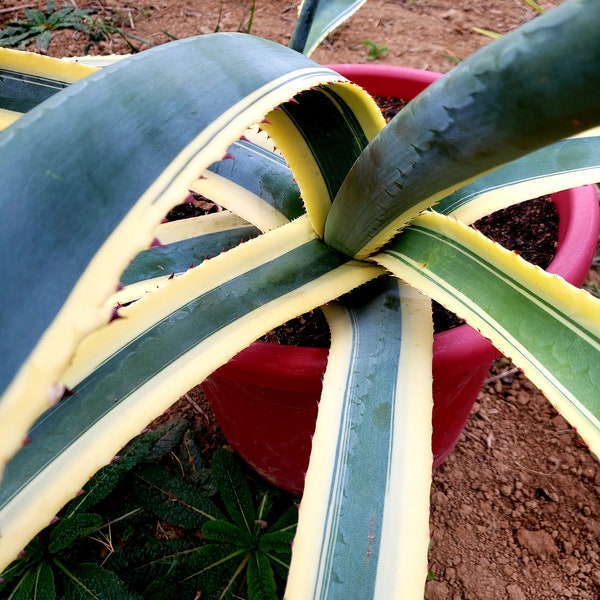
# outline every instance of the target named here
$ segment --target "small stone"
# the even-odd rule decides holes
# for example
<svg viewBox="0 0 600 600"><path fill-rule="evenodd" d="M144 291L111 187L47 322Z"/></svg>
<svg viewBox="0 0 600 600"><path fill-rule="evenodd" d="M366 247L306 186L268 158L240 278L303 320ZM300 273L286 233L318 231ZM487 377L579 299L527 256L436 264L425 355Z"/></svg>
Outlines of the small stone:
<svg viewBox="0 0 600 600"><path fill-rule="evenodd" d="M437 490L433 492L432 497L432 501L434 505L441 506L445 505L448 503L448 499L446 495L441 491Z"/></svg>
<svg viewBox="0 0 600 600"><path fill-rule="evenodd" d="M506 587L507 596L509 600L526 600L526 596L520 587L516 584L511 584Z"/></svg>
<svg viewBox="0 0 600 600"><path fill-rule="evenodd" d="M563 562L563 566L564 570L567 574L567 575L572 576L576 574L579 570L579 562L574 556L570 556Z"/></svg>
<svg viewBox="0 0 600 600"><path fill-rule="evenodd" d="M455 9L450 9L445 11L440 14L441 18L445 19L446 20L452 20L458 18L462 16L460 12L461 11L459 11Z"/></svg>
<svg viewBox="0 0 600 600"><path fill-rule="evenodd" d="M446 583L438 581L434 580L427 582L426 586L425 595L425 600L448 600L449 596L449 589Z"/></svg>
<svg viewBox="0 0 600 600"><path fill-rule="evenodd" d="M557 431L571 430L570 429L570 427L567 421L560 415L558 415L551 419L551 422Z"/></svg>
<svg viewBox="0 0 600 600"><path fill-rule="evenodd" d="M533 531L524 528L520 528L517 532L516 536L519 544L523 548L532 556L541 556L554 557L558 555L558 550L554 540L550 534L545 530Z"/></svg>
<svg viewBox="0 0 600 600"><path fill-rule="evenodd" d="M444 576L447 581L451 583L455 581L456 579L456 569L453 567L447 567L444 571Z"/></svg>
<svg viewBox="0 0 600 600"><path fill-rule="evenodd" d="M586 564L581 564L579 568L580 573L579 577L584 578L588 576L592 569L592 565L588 564L590 563L584 563Z"/></svg>

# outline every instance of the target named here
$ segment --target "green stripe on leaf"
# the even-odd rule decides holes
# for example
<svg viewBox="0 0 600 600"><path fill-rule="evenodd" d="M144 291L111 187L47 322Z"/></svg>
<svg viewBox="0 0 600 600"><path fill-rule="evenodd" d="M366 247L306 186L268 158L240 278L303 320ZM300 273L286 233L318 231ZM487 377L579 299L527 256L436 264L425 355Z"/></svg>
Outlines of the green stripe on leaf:
<svg viewBox="0 0 600 600"><path fill-rule="evenodd" d="M469 224L486 215L515 203L570 188L600 181L600 135L586 137L580 137L563 140L509 163L461 188L441 201L434 209L440 213L451 214Z"/></svg>
<svg viewBox="0 0 600 600"><path fill-rule="evenodd" d="M398 581L403 580L405 598L416 598L427 571L416 548L426 549L428 542L428 502L431 455L430 441L431 405L423 398L431 397L431 318L428 301L399 286L393 279L383 278L355 291L331 321L332 342L313 446L314 462L309 466L294 549L295 554L288 584L289 596L319 598L332 593L340 597L390 598L398 591ZM412 540L413 555L399 553L398 524L402 533ZM411 500L400 492L411 489ZM404 582L409 573L415 586ZM415 436L406 435L411 428L419 433ZM414 573L423 570L421 581ZM417 357L425 362L417 367ZM392 563L396 572L388 570Z"/></svg>
<svg viewBox="0 0 600 600"><path fill-rule="evenodd" d="M548 274L490 241L482 235L457 221L434 213L427 213L419 218L376 259L399 277L422 290L481 331L498 349L511 358L546 395L575 427L596 453L600 450L600 397L600 326L597 320L600 301L583 291L572 287L557 276Z"/></svg>

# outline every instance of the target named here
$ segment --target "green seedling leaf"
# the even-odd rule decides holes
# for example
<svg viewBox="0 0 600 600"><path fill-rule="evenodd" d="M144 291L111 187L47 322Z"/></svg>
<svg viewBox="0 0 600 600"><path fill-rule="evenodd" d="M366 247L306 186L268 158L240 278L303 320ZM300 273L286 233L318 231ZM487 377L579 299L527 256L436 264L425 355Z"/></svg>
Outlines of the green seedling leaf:
<svg viewBox="0 0 600 600"><path fill-rule="evenodd" d="M44 29L36 35L36 46L40 49L47 50L51 41L52 35L52 31Z"/></svg>
<svg viewBox="0 0 600 600"><path fill-rule="evenodd" d="M0 33L0 46L17 46L23 50L28 42L35 40L36 47L42 49L48 49L53 33L60 29L72 29L86 33L91 36L92 32L88 29L87 20L94 10L80 9L69 5L54 12L54 3L48 3L46 12L36 9L26 9L24 19L11 21L7 25Z"/></svg>
<svg viewBox="0 0 600 600"><path fill-rule="evenodd" d="M384 56L388 51L388 47L378 45L370 40L366 40L362 42L363 46L367 49L367 59L373 61L379 58Z"/></svg>
<svg viewBox="0 0 600 600"><path fill-rule="evenodd" d="M26 26L30 26L39 25L43 24L46 20L46 15L42 11L35 9L29 9L25 11L25 20L16 21L14 22Z"/></svg>
<svg viewBox="0 0 600 600"><path fill-rule="evenodd" d="M266 520L269 513L273 505L273 495L268 488L260 492L255 492L258 501L257 503L256 514L257 512L255 523L263 530L268 524Z"/></svg>
<svg viewBox="0 0 600 600"><path fill-rule="evenodd" d="M266 533L261 536L259 542L259 549L265 553L269 553L273 552L281 554L287 554L291 555L291 546L295 533L295 528L291 531L279 531L271 533Z"/></svg>
<svg viewBox="0 0 600 600"><path fill-rule="evenodd" d="M228 543L232 545L251 550L252 541L252 537L247 531L228 521L222 520L213 520L205 523L202 528L202 534L207 540L211 540L219 542Z"/></svg>
<svg viewBox="0 0 600 600"><path fill-rule="evenodd" d="M29 32L23 32L20 28L12 27L8 27L0 32L0 46L9 47L13 46L17 46L20 42L30 37Z"/></svg>
<svg viewBox="0 0 600 600"><path fill-rule="evenodd" d="M185 421L175 420L153 431L146 432L134 439L113 462L100 470L84 489L85 494L71 502L66 513L68 515L75 510L82 511L96 504L108 496L128 475L134 467L146 461L157 460L169 453L180 441L186 425Z"/></svg>
<svg viewBox="0 0 600 600"><path fill-rule="evenodd" d="M251 493L246 480L232 453L223 449L218 449L213 456L212 468L216 486L230 516L234 523L251 533L254 531L256 515Z"/></svg>
<svg viewBox="0 0 600 600"><path fill-rule="evenodd" d="M184 419L178 418L170 421L158 429L154 432L149 432L143 435L142 438L147 438L152 445L144 458L146 462L158 462L164 458L176 448L189 428L189 423Z"/></svg>
<svg viewBox="0 0 600 600"><path fill-rule="evenodd" d="M69 22L74 20L72 19L68 18L72 16L74 8L70 7L66 7L53 13L47 18L47 22L48 26L54 27L69 24Z"/></svg>
<svg viewBox="0 0 600 600"><path fill-rule="evenodd" d="M270 553L268 556L271 562L271 566L274 573L281 581L286 582L289 572L291 560L291 556L282 558L281 555L277 555Z"/></svg>
<svg viewBox="0 0 600 600"><path fill-rule="evenodd" d="M40 562L28 570L17 584L8 598L11 600L29 600L33 599L40 600L54 600L56 597L56 593L54 575L51 567L46 562Z"/></svg>
<svg viewBox="0 0 600 600"><path fill-rule="evenodd" d="M68 517L61 520L51 532L48 545L48 551L54 554L68 547L76 540L92 533L101 527L103 523L103 519L99 514L89 513L75 513Z"/></svg>
<svg viewBox="0 0 600 600"><path fill-rule="evenodd" d="M231 598L232 592L239 580L246 562L243 551L235 548L229 544L210 544L199 547L195 550L180 557L170 573L166 576L151 583L143 594L146 600L179 600L180 598L193 597L198 590L202 590L203 598L211 599L224 598Z"/></svg>
<svg viewBox="0 0 600 600"><path fill-rule="evenodd" d="M277 600L277 592L272 568L269 559L261 552L256 552L252 554L248 563L247 576L248 598L251 600Z"/></svg>
<svg viewBox="0 0 600 600"><path fill-rule="evenodd" d="M177 475L158 465L149 464L142 467L136 474L136 481L133 486L133 493L141 505L158 517L178 526L193 529L199 529L208 520L224 518L221 512L213 502L199 490L197 486L189 483Z"/></svg>
<svg viewBox="0 0 600 600"><path fill-rule="evenodd" d="M186 477L195 482L200 482L204 483L208 477L209 470L204 467L204 462L201 451L196 438L195 431L189 429L185 432L181 443L180 452L182 464Z"/></svg>
<svg viewBox="0 0 600 600"><path fill-rule="evenodd" d="M265 533L285 532L293 537L298 519L298 508L296 505L292 505L284 511L284 512L275 523L268 528Z"/></svg>
<svg viewBox="0 0 600 600"><path fill-rule="evenodd" d="M11 582L19 577L28 570L34 561L30 560L27 556L23 556L23 557L14 561L1 573L0 588L0 592L4 591L10 586ZM37 539L36 537L28 546L28 549Z"/></svg>
<svg viewBox="0 0 600 600"><path fill-rule="evenodd" d="M166 577L186 554L197 550L198 540L190 536L183 539L149 539L140 544L118 550L107 559L103 566L115 572L120 577L134 590L144 590L150 582Z"/></svg>
<svg viewBox="0 0 600 600"><path fill-rule="evenodd" d="M124 582L113 572L94 564L89 564L81 565L69 570L61 564L59 568L67 575L65 585L66 597L70 600L89 600L93 599L122 600L141 600L140 596L130 591Z"/></svg>
<svg viewBox="0 0 600 600"><path fill-rule="evenodd" d="M44 559L44 549L38 537L35 537L26 547L20 558L14 561L1 573L0 586L0 592L6 589L8 585L14 580L20 577L34 565Z"/></svg>

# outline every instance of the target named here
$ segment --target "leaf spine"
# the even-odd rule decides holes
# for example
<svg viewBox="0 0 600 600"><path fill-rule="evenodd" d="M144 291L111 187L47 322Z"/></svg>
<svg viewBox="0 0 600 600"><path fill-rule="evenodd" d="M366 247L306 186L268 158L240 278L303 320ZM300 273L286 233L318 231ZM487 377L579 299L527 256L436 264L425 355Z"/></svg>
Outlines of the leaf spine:
<svg viewBox="0 0 600 600"><path fill-rule="evenodd" d="M119 309L123 307L122 306L119 302L113 308L111 312L111 315L108 322L111 323L116 320L123 318L119 313Z"/></svg>
<svg viewBox="0 0 600 600"><path fill-rule="evenodd" d="M64 396L67 390L67 388L64 383L59 382L55 382L47 388L46 392L49 404L52 406L56 405Z"/></svg>

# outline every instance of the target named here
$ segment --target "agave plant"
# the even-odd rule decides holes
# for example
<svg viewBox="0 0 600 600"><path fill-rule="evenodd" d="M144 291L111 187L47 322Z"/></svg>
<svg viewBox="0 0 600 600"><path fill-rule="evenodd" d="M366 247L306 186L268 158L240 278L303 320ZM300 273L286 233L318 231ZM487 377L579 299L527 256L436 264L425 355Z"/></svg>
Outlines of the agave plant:
<svg viewBox="0 0 600 600"><path fill-rule="evenodd" d="M308 56L309 56L327 36L344 22L364 4L367 0L330 0L325 2L317 0L302 0L298 13L298 19L288 46Z"/></svg>
<svg viewBox="0 0 600 600"><path fill-rule="evenodd" d="M600 93L600 39L597 34L600 5L594 0L571 0L483 49L430 86L386 126L370 95L335 73L288 48L247 35L219 33L168 43L100 70L5 50L2 55L2 117L9 126L0 134L2 319L0 434L4 471L0 496L0 568L4 568L101 466L109 463L122 446L191 387L268 330L301 313L323 305L332 331L332 342L285 597L418 598L426 581L431 463L431 296L476 327L527 374L576 428L595 454L600 453L600 301L489 241L467 224L501 207L546 193L600 180ZM213 200L228 210L185 221L164 223L162 218L192 190ZM485 193L510 186L511 194Z"/></svg>

